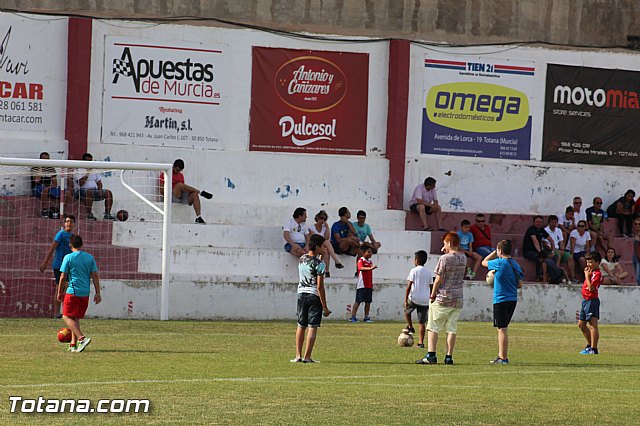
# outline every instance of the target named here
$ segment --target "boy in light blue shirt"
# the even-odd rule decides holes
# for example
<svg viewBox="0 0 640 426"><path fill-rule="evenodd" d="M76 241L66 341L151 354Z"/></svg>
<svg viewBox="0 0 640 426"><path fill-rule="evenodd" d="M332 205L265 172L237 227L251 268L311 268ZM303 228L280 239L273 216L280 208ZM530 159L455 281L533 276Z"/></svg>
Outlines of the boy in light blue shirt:
<svg viewBox="0 0 640 426"><path fill-rule="evenodd" d="M65 256L62 262L60 280L58 285L57 296L58 301L63 302L63 319L68 327L72 332L72 338L69 348L70 352L82 352L91 341L91 337L85 337L80 328L80 319L84 318L89 303L90 287L90 281L93 280L95 290L94 303L99 304L101 300L98 270L95 260L91 254L81 250L83 242L79 235L71 235L70 240L72 253ZM65 283L68 278L68 284L65 292Z"/></svg>
<svg viewBox="0 0 640 426"><path fill-rule="evenodd" d="M366 212L360 209L357 213L357 221L352 223L353 226L362 246L371 248L373 254L376 254L378 250L381 246L381 243L376 240L373 235L369 224L365 223L366 219ZM365 242L368 237L371 242Z"/></svg>
<svg viewBox="0 0 640 426"><path fill-rule="evenodd" d="M482 256L473 250L474 237L470 230L471 223L467 220L463 220L461 223L461 229L457 233L460 239L460 249L466 256L470 260L474 261L473 269L467 265L465 279L474 280L482 261Z"/></svg>

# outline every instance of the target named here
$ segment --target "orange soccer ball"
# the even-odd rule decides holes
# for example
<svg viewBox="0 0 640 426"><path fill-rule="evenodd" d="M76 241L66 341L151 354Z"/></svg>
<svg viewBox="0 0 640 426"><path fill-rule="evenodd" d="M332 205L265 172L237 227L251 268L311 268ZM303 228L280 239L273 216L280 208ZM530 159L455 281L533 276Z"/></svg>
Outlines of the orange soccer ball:
<svg viewBox="0 0 640 426"><path fill-rule="evenodd" d="M57 333L57 337L60 343L67 343L71 342L72 337L72 333L70 329L68 328L61 328Z"/></svg>

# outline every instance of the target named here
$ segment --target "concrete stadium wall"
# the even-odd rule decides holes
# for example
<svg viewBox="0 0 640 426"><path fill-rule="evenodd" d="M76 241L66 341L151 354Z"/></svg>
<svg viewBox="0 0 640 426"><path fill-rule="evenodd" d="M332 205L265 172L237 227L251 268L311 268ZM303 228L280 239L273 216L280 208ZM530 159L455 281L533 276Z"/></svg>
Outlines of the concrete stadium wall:
<svg viewBox="0 0 640 426"><path fill-rule="evenodd" d="M553 43L591 45L625 45L627 34L640 34L640 5L635 2L620 0L582 0L564 1L542 0L392 0L372 0L368 1L342 0L313 1L309 0L190 0L178 2L170 0L116 0L91 2L74 0L36 0L30 1L0 0L0 7L28 11L47 11L94 14L106 17L178 17L212 18L242 22L294 31L306 31L329 34L354 34L475 44L479 42L504 42L538 40Z"/></svg>
<svg viewBox="0 0 640 426"><path fill-rule="evenodd" d="M178 277L172 281L170 293L170 319L225 320L286 320L295 321L296 284L291 282L257 282L247 279L243 281L230 279L219 282L202 279L198 281L183 280ZM98 305L91 304L88 310L88 316L105 318L158 319L160 311L160 282L146 283L104 280L102 287L103 302ZM514 322L538 322L573 323L581 301L580 285L554 285L534 284L524 286L520 292L518 305L514 317ZM640 300L640 287L603 286L600 291L602 323L640 324L640 313L636 310ZM400 278L397 283L376 284L371 314L375 320L403 321L402 306L405 285ZM492 322L492 289L484 283L469 283L465 288L465 297L461 320ZM333 313L328 320L346 320L349 314L347 307L353 304L355 292L355 282L336 283L328 282L326 287L328 304Z"/></svg>
<svg viewBox="0 0 640 426"><path fill-rule="evenodd" d="M620 197L629 188L639 191L640 171L637 167L601 166L563 163L541 162L543 126L547 63L578 66L616 68L632 70L640 68L640 55L632 52L601 52L522 47L505 52L503 47L461 48L438 48L439 53L455 55L475 55L504 61L513 60L527 60L535 63L534 89L530 110L532 120L530 161L421 154L424 66L425 54L434 52L420 46L411 45L411 63L404 198L406 210L415 186L429 176L436 177L440 203L446 211L471 212L489 212L513 214L564 214L565 207L570 205L574 196L582 196L585 207L590 207L594 196L602 196L605 207Z"/></svg>

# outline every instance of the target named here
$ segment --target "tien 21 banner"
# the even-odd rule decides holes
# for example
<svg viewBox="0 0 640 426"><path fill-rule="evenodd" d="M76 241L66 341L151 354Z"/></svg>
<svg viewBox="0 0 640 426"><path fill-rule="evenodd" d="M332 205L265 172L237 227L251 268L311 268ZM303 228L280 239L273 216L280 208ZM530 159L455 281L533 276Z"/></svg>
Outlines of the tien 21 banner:
<svg viewBox="0 0 640 426"><path fill-rule="evenodd" d="M326 51L301 50L277 48L253 47L250 123L250 151L288 152L351 155L366 155L366 146L368 93L368 54Z"/></svg>
<svg viewBox="0 0 640 426"><path fill-rule="evenodd" d="M606 69L549 64L547 69L542 161L627 166L640 166L640 146L638 139L640 132L640 72L615 69Z"/></svg>
<svg viewBox="0 0 640 426"><path fill-rule="evenodd" d="M533 84L535 69L533 62L491 58L435 54L426 54L424 64L424 86L421 153L431 154L528 160L530 156L531 130L532 120L530 107L533 96Z"/></svg>

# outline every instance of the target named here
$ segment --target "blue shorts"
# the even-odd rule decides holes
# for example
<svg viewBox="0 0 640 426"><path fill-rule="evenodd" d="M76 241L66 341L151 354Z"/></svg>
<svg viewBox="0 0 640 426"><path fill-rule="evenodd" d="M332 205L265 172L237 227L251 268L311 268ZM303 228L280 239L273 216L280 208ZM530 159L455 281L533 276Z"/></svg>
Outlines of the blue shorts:
<svg viewBox="0 0 640 426"><path fill-rule="evenodd" d="M589 300L583 300L582 303L579 315L579 320L587 322L593 317L594 318L599 319L599 314L600 302L599 298Z"/></svg>
<svg viewBox="0 0 640 426"><path fill-rule="evenodd" d="M53 198L60 198L60 195L61 191L59 187L49 187L49 196ZM45 186L41 184L37 184L34 188L33 191L33 195L36 197L40 198Z"/></svg>
<svg viewBox="0 0 640 426"><path fill-rule="evenodd" d="M101 201L105 199L106 197L106 191L105 189L101 190L97 189L80 189L74 193L74 197L83 199L86 198L86 193L92 191L94 201Z"/></svg>
<svg viewBox="0 0 640 426"><path fill-rule="evenodd" d="M297 304L297 323L298 327L305 328L309 327L314 328L320 327L322 318L323 308L319 296L309 293L298 293Z"/></svg>
<svg viewBox="0 0 640 426"><path fill-rule="evenodd" d="M371 303L372 301L373 288L360 288L356 290L356 294L355 301L357 303Z"/></svg>
<svg viewBox="0 0 640 426"><path fill-rule="evenodd" d="M292 248L291 244L287 243L284 246L285 251L289 253L290 251L291 253ZM306 244L304 243L294 243L303 248L303 250Z"/></svg>

